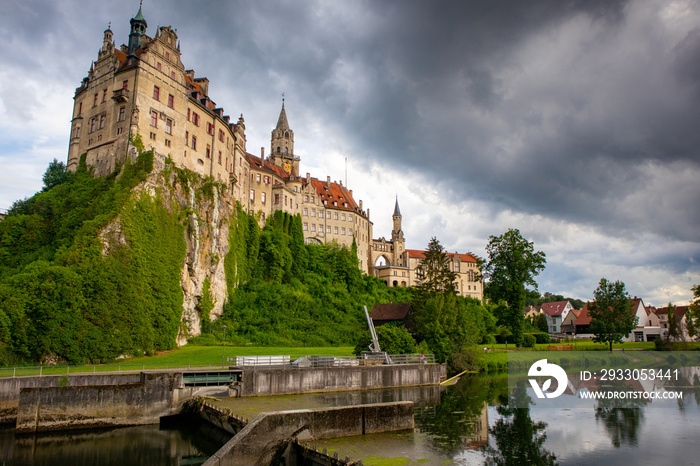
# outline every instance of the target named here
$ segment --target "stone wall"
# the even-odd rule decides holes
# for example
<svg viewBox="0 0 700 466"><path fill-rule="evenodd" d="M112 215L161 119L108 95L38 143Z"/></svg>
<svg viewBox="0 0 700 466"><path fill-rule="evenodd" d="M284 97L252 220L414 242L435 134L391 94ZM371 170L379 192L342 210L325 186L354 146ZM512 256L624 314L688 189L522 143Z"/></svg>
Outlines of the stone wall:
<svg viewBox="0 0 700 466"><path fill-rule="evenodd" d="M358 390L440 384L440 376L445 376L446 370L444 365L436 364L416 364L412 365L399 365L351 366L312 368L266 368L262 369L248 368L244 370L242 380L238 386L240 396L258 396L342 390Z"/></svg>
<svg viewBox="0 0 700 466"><path fill-rule="evenodd" d="M95 386L102 385L120 385L138 383L142 380L139 373L134 374L89 374L77 375L69 374L61 375L31 376L0 378L0 424L14 423L17 416L21 388L42 388L64 386L70 387L91 385Z"/></svg>
<svg viewBox="0 0 700 466"><path fill-rule="evenodd" d="M284 452L291 441L298 439L302 440L360 435L391 431L414 429L413 402L395 402L332 408L327 408L261 413L204 464L206 466L269 465L273 457Z"/></svg>
<svg viewBox="0 0 700 466"><path fill-rule="evenodd" d="M108 385L60 386L21 388L20 393L16 429L21 433L91 427L119 426L158 423L161 416L173 414L178 411L182 402L190 396L192 389L182 387L182 375L178 373L141 373L139 383Z"/></svg>

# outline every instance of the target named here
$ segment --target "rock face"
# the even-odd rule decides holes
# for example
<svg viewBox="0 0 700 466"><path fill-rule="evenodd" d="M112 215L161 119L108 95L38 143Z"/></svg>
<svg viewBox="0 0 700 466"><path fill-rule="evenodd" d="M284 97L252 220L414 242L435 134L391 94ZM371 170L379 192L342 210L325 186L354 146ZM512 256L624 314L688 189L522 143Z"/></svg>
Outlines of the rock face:
<svg viewBox="0 0 700 466"><path fill-rule="evenodd" d="M208 317L213 321L221 315L227 295L227 286L224 265L224 260L229 250L229 226L233 209L231 190L225 183L203 178L187 170L178 169L164 157L156 154L152 173L134 189L134 196L147 194L152 197L161 196L165 210L178 209L180 218L185 227L186 252L180 275L180 282L183 292L183 306L180 329L177 336L177 345L184 345L188 339L201 333L201 316L197 306L201 300L204 283L208 280L210 287L210 292L214 305ZM121 228L119 216L104 228L100 235L103 245L103 254L109 254L112 244L116 242L123 244L128 242Z"/></svg>

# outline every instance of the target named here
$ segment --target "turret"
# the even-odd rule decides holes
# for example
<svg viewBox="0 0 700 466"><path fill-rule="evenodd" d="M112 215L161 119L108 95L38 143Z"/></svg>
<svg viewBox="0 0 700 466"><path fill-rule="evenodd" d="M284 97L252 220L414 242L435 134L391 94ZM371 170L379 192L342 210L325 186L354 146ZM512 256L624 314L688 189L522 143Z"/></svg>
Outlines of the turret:
<svg viewBox="0 0 700 466"><path fill-rule="evenodd" d="M294 132L290 129L286 114L283 98L281 111L278 120L276 128L271 132L271 141L270 162L283 168L288 173L299 174L299 160L294 155Z"/></svg>
<svg viewBox="0 0 700 466"><path fill-rule="evenodd" d="M146 32L147 27L147 23L142 14L142 3L141 1L137 15L130 20L131 30L129 37L129 42L127 51L128 55L133 55L142 43L142 39Z"/></svg>

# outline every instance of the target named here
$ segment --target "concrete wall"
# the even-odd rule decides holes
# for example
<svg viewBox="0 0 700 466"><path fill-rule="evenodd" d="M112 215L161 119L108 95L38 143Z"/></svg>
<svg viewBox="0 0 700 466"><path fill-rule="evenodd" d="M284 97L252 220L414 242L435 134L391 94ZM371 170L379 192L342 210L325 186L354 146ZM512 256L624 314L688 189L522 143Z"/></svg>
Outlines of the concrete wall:
<svg viewBox="0 0 700 466"><path fill-rule="evenodd" d="M0 424L14 423L17 415L21 388L36 388L66 386L70 387L92 385L121 385L139 383L142 377L138 372L134 374L94 374L74 375L70 374L60 375L32 376L0 378Z"/></svg>
<svg viewBox="0 0 700 466"><path fill-rule="evenodd" d="M139 383L107 385L65 386L21 388L17 417L16 432L32 432L91 427L132 425L158 423L161 416L173 414L179 410L181 402L188 398L192 389L182 387L182 375L178 373L141 373Z"/></svg>
<svg viewBox="0 0 700 466"><path fill-rule="evenodd" d="M259 369L253 368L245 369L240 387L240 396L257 396L343 390L357 390L427 385L437 385L440 381L440 377L445 375L445 366L438 364L416 364L412 365L394 365L352 366L313 368L271 368Z"/></svg>
<svg viewBox="0 0 700 466"><path fill-rule="evenodd" d="M409 429L414 427L413 402L395 402L345 407L273 412L260 414L214 455L205 462L204 466L269 465L275 455L283 452L291 440L300 439L340 437Z"/></svg>

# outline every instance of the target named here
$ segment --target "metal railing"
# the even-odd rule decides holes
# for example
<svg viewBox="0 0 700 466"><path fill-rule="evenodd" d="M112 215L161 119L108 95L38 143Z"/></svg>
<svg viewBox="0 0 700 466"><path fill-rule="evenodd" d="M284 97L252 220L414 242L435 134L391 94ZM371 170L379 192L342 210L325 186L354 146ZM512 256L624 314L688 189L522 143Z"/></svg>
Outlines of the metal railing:
<svg viewBox="0 0 700 466"><path fill-rule="evenodd" d="M435 364L435 358L433 354L401 354L384 357L377 357L365 358L353 356L338 356L326 355L304 356L249 356L229 357L226 366L219 363L201 363L129 364L83 365L74 366L68 365L55 365L12 367L0 367L0 377L12 377L46 375L93 374L107 372L129 373L145 371L166 370L213 370L232 367L293 367L297 368L312 367L335 367L386 364Z"/></svg>

